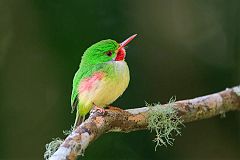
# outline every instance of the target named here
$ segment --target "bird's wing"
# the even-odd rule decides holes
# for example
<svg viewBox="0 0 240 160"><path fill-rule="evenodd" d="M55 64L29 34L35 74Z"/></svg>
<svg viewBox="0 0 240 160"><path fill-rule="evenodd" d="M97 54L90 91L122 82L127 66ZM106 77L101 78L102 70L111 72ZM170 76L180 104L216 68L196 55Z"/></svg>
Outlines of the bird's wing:
<svg viewBox="0 0 240 160"><path fill-rule="evenodd" d="M73 81L73 85L71 99L72 113L78 104L78 97L77 99L78 95L78 86L81 79L83 75L80 70L80 68L75 74Z"/></svg>

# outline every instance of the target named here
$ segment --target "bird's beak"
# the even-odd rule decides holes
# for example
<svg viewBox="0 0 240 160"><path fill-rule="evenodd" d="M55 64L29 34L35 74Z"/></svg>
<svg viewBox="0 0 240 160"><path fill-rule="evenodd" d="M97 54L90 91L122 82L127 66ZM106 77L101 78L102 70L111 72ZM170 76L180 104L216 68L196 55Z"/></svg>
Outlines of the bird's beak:
<svg viewBox="0 0 240 160"><path fill-rule="evenodd" d="M124 46L125 48L127 44L134 39L137 35L138 34L135 34L133 35L121 43L118 45L120 45L117 51L117 54L115 58L114 57L114 61L123 61L125 57L126 53Z"/></svg>
<svg viewBox="0 0 240 160"><path fill-rule="evenodd" d="M135 34L133 35L121 43L120 42L120 46L119 49L123 48L137 36L137 34Z"/></svg>

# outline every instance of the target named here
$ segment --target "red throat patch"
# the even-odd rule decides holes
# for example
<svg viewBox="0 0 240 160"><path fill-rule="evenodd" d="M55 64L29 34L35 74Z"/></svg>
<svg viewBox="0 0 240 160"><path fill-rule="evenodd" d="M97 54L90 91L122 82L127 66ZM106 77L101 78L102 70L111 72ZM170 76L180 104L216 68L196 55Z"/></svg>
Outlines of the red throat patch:
<svg viewBox="0 0 240 160"><path fill-rule="evenodd" d="M117 53L117 55L115 59L115 61L120 61L124 60L126 53L125 49L124 48L120 48Z"/></svg>

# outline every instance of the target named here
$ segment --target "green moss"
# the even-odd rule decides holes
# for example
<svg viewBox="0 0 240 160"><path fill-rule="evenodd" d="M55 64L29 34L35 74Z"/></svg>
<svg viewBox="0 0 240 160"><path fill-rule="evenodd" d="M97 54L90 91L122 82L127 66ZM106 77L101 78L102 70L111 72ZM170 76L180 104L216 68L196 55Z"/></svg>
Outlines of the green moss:
<svg viewBox="0 0 240 160"><path fill-rule="evenodd" d="M53 140L49 143L45 145L46 150L44 154L44 159L48 159L56 152L59 147L63 142L63 140L59 138L53 138ZM72 132L74 128L72 125L71 128L68 130L63 130L63 134L66 136L70 135Z"/></svg>
<svg viewBox="0 0 240 160"><path fill-rule="evenodd" d="M156 136L154 140L152 141L156 142L155 150L156 150L158 146L162 146L162 145L166 146L169 145L173 145L174 140L176 140L172 137L175 135L179 135L181 134L179 125L180 126L183 126L183 122L180 117L178 117L177 113L173 106L174 101L175 103L175 98L171 98L168 104L163 106L163 105L158 104L152 105L147 104L150 110L149 109L148 122L148 129L156 132Z"/></svg>
<svg viewBox="0 0 240 160"><path fill-rule="evenodd" d="M46 144L46 150L44 154L44 159L46 159L46 160L50 158L57 150L59 147L63 142L63 140L59 138L53 138L53 141L49 142L51 143Z"/></svg>
<svg viewBox="0 0 240 160"><path fill-rule="evenodd" d="M68 130L63 130L63 134L66 136L70 135L73 131L74 130L74 126L70 126L72 127Z"/></svg>

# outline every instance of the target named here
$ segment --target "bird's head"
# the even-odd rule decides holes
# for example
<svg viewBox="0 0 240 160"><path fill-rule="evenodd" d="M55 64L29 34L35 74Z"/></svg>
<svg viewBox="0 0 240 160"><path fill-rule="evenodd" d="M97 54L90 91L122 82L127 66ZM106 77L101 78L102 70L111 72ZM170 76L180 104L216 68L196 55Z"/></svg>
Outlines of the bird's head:
<svg viewBox="0 0 240 160"><path fill-rule="evenodd" d="M82 58L82 65L91 65L103 63L111 61L123 61L125 60L126 52L125 48L128 43L135 38L137 34L134 34L134 35L130 37L123 42L122 43L118 43L114 40L109 39L98 42L89 47L84 53L83 57Z"/></svg>

